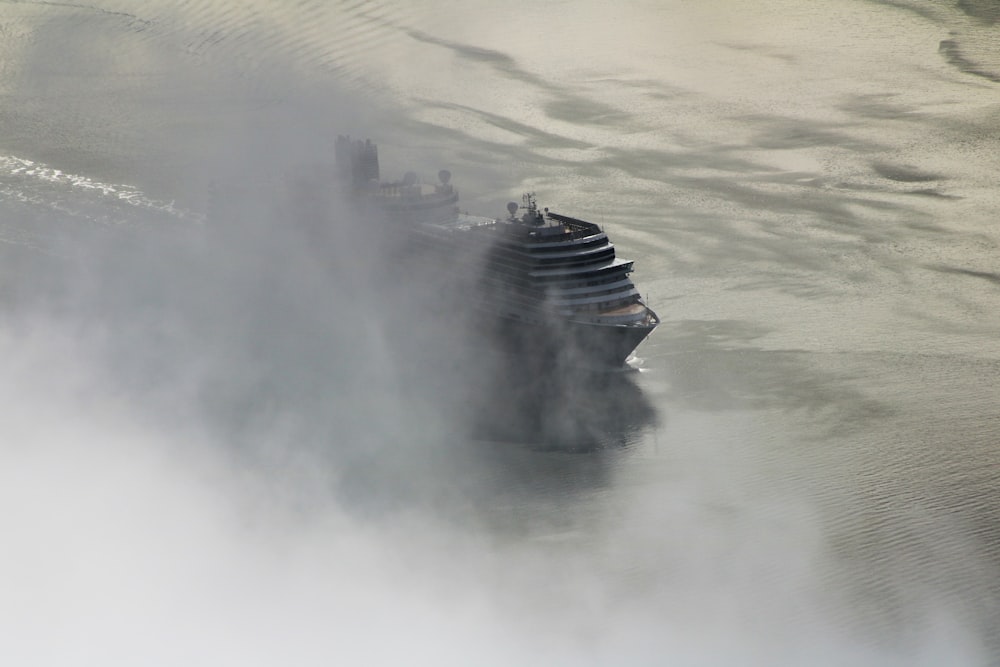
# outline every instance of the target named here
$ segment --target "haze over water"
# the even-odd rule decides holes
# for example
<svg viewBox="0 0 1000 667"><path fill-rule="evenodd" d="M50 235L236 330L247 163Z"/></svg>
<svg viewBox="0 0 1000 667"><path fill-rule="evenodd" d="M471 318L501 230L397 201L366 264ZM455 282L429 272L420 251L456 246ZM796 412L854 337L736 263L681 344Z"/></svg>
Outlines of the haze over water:
<svg viewBox="0 0 1000 667"><path fill-rule="evenodd" d="M1000 283L997 174L1000 169L1000 11L992 2L657 2L353 3L205 2L0 2L0 305L0 415L0 662L7 664L371 664L1000 665L1000 415ZM454 336L463 308L407 298L437 285L412 285L382 264L363 221L320 186L341 132L378 141L384 178L448 168L469 212L500 216L507 201L533 189L541 205L603 225L663 324L637 351L637 373L593 382L545 379L467 351Z"/></svg>

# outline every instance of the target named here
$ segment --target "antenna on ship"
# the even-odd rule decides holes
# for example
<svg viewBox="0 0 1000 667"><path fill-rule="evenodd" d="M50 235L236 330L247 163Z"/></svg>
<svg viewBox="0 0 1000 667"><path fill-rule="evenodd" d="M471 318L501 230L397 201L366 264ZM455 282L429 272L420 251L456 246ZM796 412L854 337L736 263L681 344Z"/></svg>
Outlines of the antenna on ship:
<svg viewBox="0 0 1000 667"><path fill-rule="evenodd" d="M450 194L454 191L450 184L451 176L452 176L450 171L446 169L441 169L438 173L438 177L441 185L436 186L436 191L440 193Z"/></svg>
<svg viewBox="0 0 1000 667"><path fill-rule="evenodd" d="M529 223L538 226L544 223L542 215L537 212L537 207L534 192L527 192L522 195L523 208L527 210L522 219L525 223Z"/></svg>
<svg viewBox="0 0 1000 667"><path fill-rule="evenodd" d="M522 198L523 206L530 212L534 211L536 207L535 198L535 192L528 192L523 194Z"/></svg>

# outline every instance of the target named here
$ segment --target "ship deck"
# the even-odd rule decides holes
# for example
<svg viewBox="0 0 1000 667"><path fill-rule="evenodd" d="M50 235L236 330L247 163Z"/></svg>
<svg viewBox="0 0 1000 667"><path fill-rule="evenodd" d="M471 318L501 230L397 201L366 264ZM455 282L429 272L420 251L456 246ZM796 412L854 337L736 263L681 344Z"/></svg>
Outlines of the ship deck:
<svg viewBox="0 0 1000 667"><path fill-rule="evenodd" d="M643 303L634 303L616 309L601 311L600 316L637 315L646 312L647 308Z"/></svg>
<svg viewBox="0 0 1000 667"><path fill-rule="evenodd" d="M458 213L453 219L430 223L425 223L427 226L444 231L464 231L492 226L498 223L496 219L483 216L478 216L462 213Z"/></svg>

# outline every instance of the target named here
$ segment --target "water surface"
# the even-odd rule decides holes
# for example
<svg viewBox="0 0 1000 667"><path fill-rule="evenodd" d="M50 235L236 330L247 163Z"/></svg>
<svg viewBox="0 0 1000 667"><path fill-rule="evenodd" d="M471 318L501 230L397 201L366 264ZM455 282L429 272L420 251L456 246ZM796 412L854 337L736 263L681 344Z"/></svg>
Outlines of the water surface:
<svg viewBox="0 0 1000 667"><path fill-rule="evenodd" d="M1000 661L997 467L1000 267L997 262L999 13L986 2L766 2L502 3L149 2L137 7L103 0L92 4L0 2L0 344L5 352L0 467L9 547L0 558L0 624L16 630L0 649L18 662L319 664L334 661L505 664L996 664ZM470 360L451 345L448 308L428 313L381 300L383 271L365 252L363 224L314 187L341 132L379 141L384 175L450 168L469 211L500 216L505 202L533 189L543 205L604 224L664 324L637 352L636 373L603 380L542 380L492 359ZM319 243L312 223L329 223Z"/></svg>

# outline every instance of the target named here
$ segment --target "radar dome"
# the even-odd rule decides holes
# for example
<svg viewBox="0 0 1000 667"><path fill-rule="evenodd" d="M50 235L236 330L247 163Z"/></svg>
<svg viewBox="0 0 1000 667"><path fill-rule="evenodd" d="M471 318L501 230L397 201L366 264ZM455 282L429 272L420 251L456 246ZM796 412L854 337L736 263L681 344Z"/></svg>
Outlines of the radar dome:
<svg viewBox="0 0 1000 667"><path fill-rule="evenodd" d="M445 169L443 169L438 172L438 177L442 184L446 185L450 182L451 176L451 172Z"/></svg>
<svg viewBox="0 0 1000 667"><path fill-rule="evenodd" d="M515 216L519 206L517 203L512 201L508 203L506 207L509 213L512 217Z"/></svg>
<svg viewBox="0 0 1000 667"><path fill-rule="evenodd" d="M404 185L411 186L415 184L417 180L417 176L415 172L409 171L404 174L403 181Z"/></svg>

